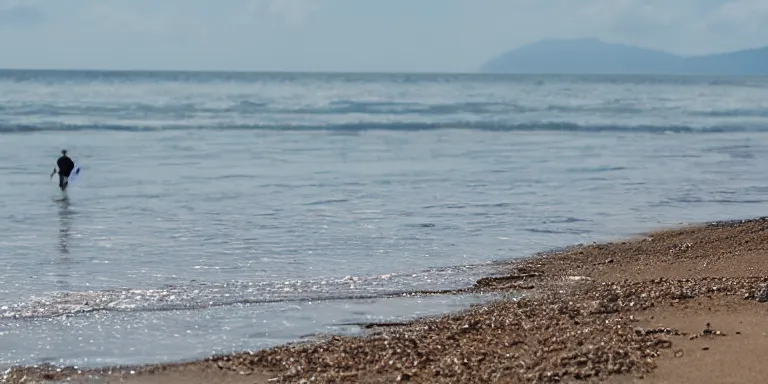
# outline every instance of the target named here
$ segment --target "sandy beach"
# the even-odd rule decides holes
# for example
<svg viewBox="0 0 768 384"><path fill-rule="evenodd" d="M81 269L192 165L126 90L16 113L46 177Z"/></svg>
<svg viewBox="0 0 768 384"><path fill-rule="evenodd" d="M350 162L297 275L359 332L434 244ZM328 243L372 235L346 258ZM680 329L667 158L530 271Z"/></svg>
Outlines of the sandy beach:
<svg viewBox="0 0 768 384"><path fill-rule="evenodd" d="M768 346L768 219L762 218L743 221L719 222L660 231L612 243L575 246L562 251L538 255L508 264L505 276L480 279L470 291L524 293L523 298L498 301L459 313L402 324L369 324L370 334L364 337L328 337L322 340L281 346L265 350L213 357L196 362L80 371L74 368L31 367L13 369L2 378L5 383L71 382L76 383L288 383L311 382L386 383L404 381L419 383L539 383L562 382L656 383L759 383L768 377L764 356Z"/></svg>

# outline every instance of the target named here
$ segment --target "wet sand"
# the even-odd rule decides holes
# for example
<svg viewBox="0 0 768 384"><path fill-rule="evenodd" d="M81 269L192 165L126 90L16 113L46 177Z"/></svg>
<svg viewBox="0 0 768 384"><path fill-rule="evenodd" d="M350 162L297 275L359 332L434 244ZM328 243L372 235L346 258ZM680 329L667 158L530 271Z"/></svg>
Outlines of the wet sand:
<svg viewBox="0 0 768 384"><path fill-rule="evenodd" d="M291 344L251 353L217 356L191 363L115 368L80 372L71 368L32 367L15 369L4 377L7 383L39 383L65 381L75 383L278 383L317 382L386 383L401 381L424 383L489 383L578 382L643 383L763 383L768 374L765 358L768 342L768 218L743 221L713 223L657 232L620 242L573 247L559 252L538 255L507 265L506 276L480 279L470 291L526 293L523 299L498 301L453 314L401 324L369 325L370 334L364 337L329 337L319 341Z"/></svg>

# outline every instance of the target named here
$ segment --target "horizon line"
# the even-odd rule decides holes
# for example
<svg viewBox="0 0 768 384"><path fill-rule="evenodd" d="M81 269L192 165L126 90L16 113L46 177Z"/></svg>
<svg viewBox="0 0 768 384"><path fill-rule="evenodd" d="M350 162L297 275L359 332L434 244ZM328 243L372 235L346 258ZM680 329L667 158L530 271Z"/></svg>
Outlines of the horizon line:
<svg viewBox="0 0 768 384"><path fill-rule="evenodd" d="M504 72L484 72L480 70L475 72L405 71L358 71L324 70L320 71L306 70L245 70L239 69L235 70L219 69L106 69L84 68L24 68L0 67L0 73L7 72L58 72L65 73L70 72L75 73L80 72L84 73L91 72L116 73L179 73L202 74L250 74L273 75L394 75L471 76L481 76L485 77L496 76L594 76L624 76L647 77L762 77L764 76L726 74L664 73L575 73L566 72L560 73Z"/></svg>

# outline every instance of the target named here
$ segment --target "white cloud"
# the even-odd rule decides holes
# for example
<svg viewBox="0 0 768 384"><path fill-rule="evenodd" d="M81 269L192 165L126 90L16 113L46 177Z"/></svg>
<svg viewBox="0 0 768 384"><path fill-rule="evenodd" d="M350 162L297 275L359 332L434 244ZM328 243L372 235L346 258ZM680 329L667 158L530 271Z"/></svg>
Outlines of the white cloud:
<svg viewBox="0 0 768 384"><path fill-rule="evenodd" d="M269 19L276 20L293 25L298 25L306 23L317 9L319 1L303 0L251 0L248 7L250 12L255 18L260 20Z"/></svg>
<svg viewBox="0 0 768 384"><path fill-rule="evenodd" d="M38 25L45 21L45 16L43 12L34 7L16 4L4 7L0 7L0 28L5 27L26 27Z"/></svg>

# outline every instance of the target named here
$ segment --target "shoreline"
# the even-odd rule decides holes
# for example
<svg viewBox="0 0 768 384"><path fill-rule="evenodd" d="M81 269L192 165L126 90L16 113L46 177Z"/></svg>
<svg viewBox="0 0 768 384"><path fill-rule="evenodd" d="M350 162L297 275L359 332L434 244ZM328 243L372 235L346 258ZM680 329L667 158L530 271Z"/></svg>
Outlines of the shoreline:
<svg viewBox="0 0 768 384"><path fill-rule="evenodd" d="M760 357L768 344L768 218L761 218L708 222L650 232L620 241L566 247L503 263L501 276L481 278L472 287L441 293L525 293L523 298L496 300L457 312L400 323L366 323L359 326L371 330L362 336L332 336L310 341L299 341L256 351L213 356L189 362L110 367L82 370L49 366L13 368L0 378L0 383L40 383L64 380L74 383L216 383L349 382L378 383L398 381L437 383L610 381L620 383L709 382L756 382L768 375Z"/></svg>

